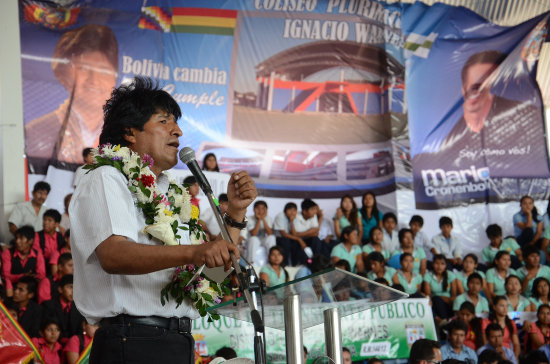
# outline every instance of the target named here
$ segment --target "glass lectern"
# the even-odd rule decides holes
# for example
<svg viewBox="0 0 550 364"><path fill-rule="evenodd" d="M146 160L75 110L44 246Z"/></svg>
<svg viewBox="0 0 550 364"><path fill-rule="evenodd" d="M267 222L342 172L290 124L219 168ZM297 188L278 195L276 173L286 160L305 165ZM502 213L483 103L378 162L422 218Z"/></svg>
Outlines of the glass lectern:
<svg viewBox="0 0 550 364"><path fill-rule="evenodd" d="M269 287L263 296L264 318L264 325L271 328L284 330L286 343L287 363L298 364L303 364L303 357L302 330L319 324L324 323L326 345L328 358L336 364L342 364L342 346L340 318L349 315L397 300L408 296L407 294L338 268L331 268L321 272L276 286ZM248 322L251 321L249 305L240 297L236 302L230 301L210 308L209 310L225 316ZM258 308L260 302L255 302Z"/></svg>

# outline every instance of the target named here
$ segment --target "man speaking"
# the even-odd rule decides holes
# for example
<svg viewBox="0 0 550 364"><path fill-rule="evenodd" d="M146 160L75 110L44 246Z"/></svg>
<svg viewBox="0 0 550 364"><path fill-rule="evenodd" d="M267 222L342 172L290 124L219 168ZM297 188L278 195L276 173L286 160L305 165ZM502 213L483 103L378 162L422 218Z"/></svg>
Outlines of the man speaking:
<svg viewBox="0 0 550 364"><path fill-rule="evenodd" d="M150 79L136 78L133 83L116 88L104 107L104 122L99 144L111 144L110 151L129 148L129 155L138 154L142 161L148 161L151 175L140 176L136 182L130 171L132 158L120 153L112 156L113 165L103 165L84 175L73 196L70 208L73 254L75 265L75 301L78 308L90 323L100 323L100 328L95 335L90 358L90 363L150 363L154 362L194 363L194 341L191 335L191 319L199 317L191 303L185 301L178 307L173 298L163 306L160 299L161 290L172 279L175 267L187 264L231 267L231 253L239 260L239 252L235 245L220 239L202 244L188 245L189 236L184 236L168 245L164 245L169 239L160 239L157 231L148 230L153 221L172 218L174 199L165 198L173 186L163 172L176 165L181 132L177 122L182 113L175 100L167 93L157 88ZM225 218L231 237L236 240L244 223L247 208L258 195L253 181L245 171L232 173L228 186L229 207ZM162 193L162 200L166 209L151 210L146 208L155 197L143 191L152 186Z"/></svg>

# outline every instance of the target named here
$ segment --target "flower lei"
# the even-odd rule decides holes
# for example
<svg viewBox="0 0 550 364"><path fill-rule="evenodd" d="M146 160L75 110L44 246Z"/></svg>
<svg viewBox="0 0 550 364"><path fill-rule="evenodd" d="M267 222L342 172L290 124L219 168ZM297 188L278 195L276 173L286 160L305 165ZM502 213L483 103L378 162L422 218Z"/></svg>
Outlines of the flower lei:
<svg viewBox="0 0 550 364"><path fill-rule="evenodd" d="M151 171L154 161L152 157L146 154L142 157L128 148L109 144L104 144L93 150L94 163L83 168L91 170L107 165L114 167L122 173L127 179L128 190L136 196L136 206L142 210L146 224L142 232L161 241L166 245L178 245L180 237L178 233L178 229L189 231L191 244L201 244L207 241L206 235L198 221L199 209L191 203L191 199L186 186L181 186L174 180L169 180L169 187L166 195L158 189L156 175ZM228 285L229 277L221 284L212 281L202 274L193 279L199 267L190 264L176 268L171 281L161 291L161 302L163 306L172 297L179 307L185 298L190 300L201 316L208 316L208 321L219 320L219 315L207 312L206 309L221 302L222 297L230 292ZM179 221L184 225L180 226Z"/></svg>

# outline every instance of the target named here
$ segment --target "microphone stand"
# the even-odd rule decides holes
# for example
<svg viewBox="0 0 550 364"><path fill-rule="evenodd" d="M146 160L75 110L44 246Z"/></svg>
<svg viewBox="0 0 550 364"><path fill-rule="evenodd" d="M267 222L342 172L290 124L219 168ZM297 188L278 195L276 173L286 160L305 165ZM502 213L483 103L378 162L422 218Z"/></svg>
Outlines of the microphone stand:
<svg viewBox="0 0 550 364"><path fill-rule="evenodd" d="M246 274L242 271L238 261L232 252L231 255L232 262L237 274L239 282L245 301L249 304L251 312L251 319L255 330L254 342L255 364L266 364L265 336L265 328L262 317L257 308L257 299L256 295L259 290L261 297L261 284L252 266L243 259L247 264L245 268ZM221 231L223 239L234 244L222 216L218 201L214 196L212 191L200 186L207 197Z"/></svg>

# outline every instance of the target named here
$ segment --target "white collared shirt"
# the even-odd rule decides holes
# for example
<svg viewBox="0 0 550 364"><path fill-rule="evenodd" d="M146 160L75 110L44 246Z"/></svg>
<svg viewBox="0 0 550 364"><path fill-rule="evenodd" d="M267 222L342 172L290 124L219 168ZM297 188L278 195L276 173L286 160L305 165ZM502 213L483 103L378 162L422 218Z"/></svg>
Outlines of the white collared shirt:
<svg viewBox="0 0 550 364"><path fill-rule="evenodd" d="M135 206L135 197L128 191L126 177L112 166L103 166L83 176L73 195L69 209L71 224L71 241L74 264L74 300L79 310L90 323L96 323L104 317L111 317L121 314L140 316L187 317L194 318L198 317L196 310L185 302L177 308L173 298L163 306L160 300L161 289L171 280L174 268L141 275L108 274L102 268L95 252L96 247L112 235L124 236L137 243L149 245L162 245L157 239L149 239L142 231L145 225L145 221L142 211ZM162 174L157 178L160 191L166 192L169 184L167 176ZM180 244L189 244L188 232L179 230Z"/></svg>
<svg viewBox="0 0 550 364"><path fill-rule="evenodd" d="M36 233L37 232L43 229L43 216L48 207L43 203L37 215L31 201L26 202L22 202L17 204L13 210L8 220L9 223L13 223L17 228L21 228L22 226L29 225L33 227Z"/></svg>
<svg viewBox="0 0 550 364"><path fill-rule="evenodd" d="M440 233L432 238L430 245L430 249L433 248L437 251L438 254L442 254L448 259L458 258L462 258L462 248L459 239L455 235L451 235L448 243L446 238Z"/></svg>

